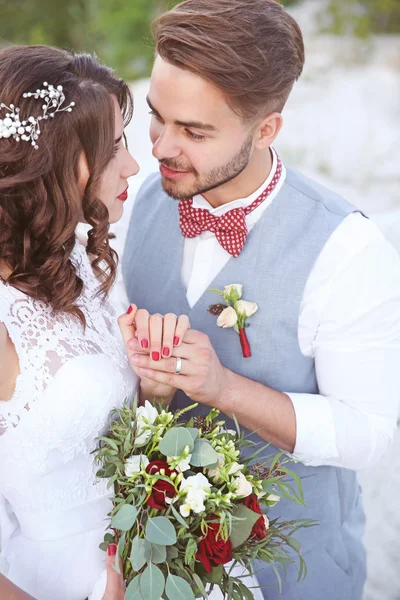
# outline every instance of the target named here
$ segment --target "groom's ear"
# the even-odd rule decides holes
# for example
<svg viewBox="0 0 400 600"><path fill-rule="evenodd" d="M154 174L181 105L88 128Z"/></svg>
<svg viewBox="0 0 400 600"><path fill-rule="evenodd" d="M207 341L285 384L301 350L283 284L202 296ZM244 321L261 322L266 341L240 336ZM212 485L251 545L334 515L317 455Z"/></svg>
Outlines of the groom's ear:
<svg viewBox="0 0 400 600"><path fill-rule="evenodd" d="M272 145L278 134L281 128L283 123L283 119L280 113L275 112L266 116L261 122L257 128L256 133L255 141L254 145L255 149L262 150L268 148Z"/></svg>

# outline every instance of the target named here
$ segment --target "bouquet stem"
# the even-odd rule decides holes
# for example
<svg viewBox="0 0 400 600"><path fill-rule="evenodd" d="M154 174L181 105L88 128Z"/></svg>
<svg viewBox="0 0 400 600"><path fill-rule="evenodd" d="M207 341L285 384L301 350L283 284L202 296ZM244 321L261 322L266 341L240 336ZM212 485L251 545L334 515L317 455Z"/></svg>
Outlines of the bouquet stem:
<svg viewBox="0 0 400 600"><path fill-rule="evenodd" d="M244 358L248 358L251 357L251 351L250 346L246 333L245 328L240 328L239 331L240 342L241 344L243 356Z"/></svg>

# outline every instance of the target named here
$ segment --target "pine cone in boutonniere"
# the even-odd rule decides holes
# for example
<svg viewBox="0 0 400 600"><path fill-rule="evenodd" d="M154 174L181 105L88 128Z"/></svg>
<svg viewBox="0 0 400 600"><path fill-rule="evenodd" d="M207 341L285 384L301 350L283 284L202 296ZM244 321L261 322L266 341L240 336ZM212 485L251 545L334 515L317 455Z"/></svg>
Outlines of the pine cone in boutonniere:
<svg viewBox="0 0 400 600"><path fill-rule="evenodd" d="M216 304L210 305L208 309L208 312L215 316L219 316L227 306L226 304L218 303Z"/></svg>
<svg viewBox="0 0 400 600"><path fill-rule="evenodd" d="M241 300L244 287L240 284L231 284L224 287L224 290L207 290L216 293L224 298L226 304L219 304L211 305L208 310L211 314L218 316L217 325L223 328L233 328L238 332L242 349L243 357L247 358L251 357L251 351L245 329L249 325L245 322L247 317L251 317L258 309L257 303Z"/></svg>

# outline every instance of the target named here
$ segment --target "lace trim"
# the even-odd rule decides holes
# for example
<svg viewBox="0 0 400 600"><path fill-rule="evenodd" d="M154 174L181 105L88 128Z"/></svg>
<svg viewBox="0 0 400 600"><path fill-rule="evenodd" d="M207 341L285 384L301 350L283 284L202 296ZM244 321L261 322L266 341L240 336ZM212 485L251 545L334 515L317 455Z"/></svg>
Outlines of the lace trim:
<svg viewBox="0 0 400 600"><path fill-rule="evenodd" d="M0 319L6 326L19 358L20 366L20 374L17 378L14 394L9 401L0 401L0 436L9 428L17 426L25 411L29 411L30 405L39 399L60 368L70 360L78 356L87 355L105 354L120 372L127 368L128 362L124 349L121 343L114 310L108 302L103 303L97 295L98 282L94 275L84 247L77 241L71 256L72 261L84 284L83 291L77 302L85 317L87 325L85 331L79 321L66 314L54 314L50 306L41 301L36 300L5 284L0 282Z"/></svg>

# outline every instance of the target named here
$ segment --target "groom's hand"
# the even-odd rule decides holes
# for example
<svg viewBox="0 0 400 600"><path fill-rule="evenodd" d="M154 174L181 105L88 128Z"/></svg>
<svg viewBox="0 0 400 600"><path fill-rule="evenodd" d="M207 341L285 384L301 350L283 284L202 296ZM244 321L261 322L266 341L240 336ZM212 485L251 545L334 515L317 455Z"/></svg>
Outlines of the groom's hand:
<svg viewBox="0 0 400 600"><path fill-rule="evenodd" d="M149 357L134 353L130 358L131 362L137 369L140 376L145 377L161 384L183 390L192 400L211 406L216 406L218 401L227 390L230 371L221 364L207 335L195 330L189 330L184 336L182 344L173 350L172 357L154 363ZM180 374L176 373L180 365Z"/></svg>

